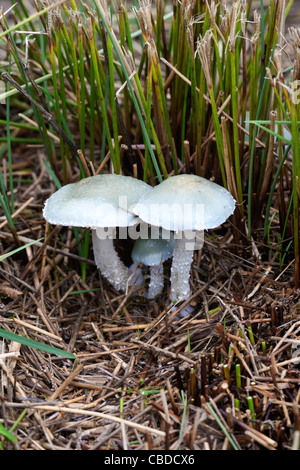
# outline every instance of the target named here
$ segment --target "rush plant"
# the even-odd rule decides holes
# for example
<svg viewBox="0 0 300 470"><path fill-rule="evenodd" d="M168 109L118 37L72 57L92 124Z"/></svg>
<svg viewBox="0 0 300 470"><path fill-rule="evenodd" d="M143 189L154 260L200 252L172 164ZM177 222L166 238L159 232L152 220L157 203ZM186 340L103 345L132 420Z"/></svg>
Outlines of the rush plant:
<svg viewBox="0 0 300 470"><path fill-rule="evenodd" d="M218 2L145 0L129 2L62 0L45 7L42 2L34 1L35 11L28 11L27 1L21 0L13 8L14 22L11 22L11 11L1 17L0 41L7 54L1 60L0 67L7 89L0 97L6 104L6 119L2 129L4 140L0 142L0 155L7 160L9 179L0 173L1 205L10 228L17 240L12 215L14 211L14 190L12 149L20 133L23 143L42 141L47 168L61 185L103 171L134 175L154 185L171 175L185 172L211 178L226 187L237 201L237 208L232 220L235 243L252 249L254 240L260 256L266 259L276 256L278 272L293 265L294 286L299 287L299 203L300 183L299 126L300 35L298 29L285 27L285 21L293 2L260 1L260 7L254 11L251 1ZM80 245L82 255L86 250L88 240L82 238ZM21 131L31 123L29 138ZM15 109L22 110L22 115L14 113Z"/></svg>

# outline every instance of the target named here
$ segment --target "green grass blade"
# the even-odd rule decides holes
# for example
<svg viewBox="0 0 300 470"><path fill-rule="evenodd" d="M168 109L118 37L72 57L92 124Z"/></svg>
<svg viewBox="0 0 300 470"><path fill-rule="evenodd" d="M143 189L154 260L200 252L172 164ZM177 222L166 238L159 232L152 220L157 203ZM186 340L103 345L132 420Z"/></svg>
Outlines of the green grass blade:
<svg viewBox="0 0 300 470"><path fill-rule="evenodd" d="M228 440L231 444L234 450L239 450L239 449L234 441L230 435L227 431L222 422L209 403L206 403L206 405L221 429L224 434L227 438Z"/></svg>
<svg viewBox="0 0 300 470"><path fill-rule="evenodd" d="M29 246L34 244L44 239L42 238L41 238L37 240L29 243L12 251L0 256L0 262L7 258L24 249Z"/></svg>
<svg viewBox="0 0 300 470"><path fill-rule="evenodd" d="M1 435L5 438L12 442L16 443L17 441L16 437L10 432L0 423L0 435Z"/></svg>
<svg viewBox="0 0 300 470"><path fill-rule="evenodd" d="M8 340L17 342L26 346L34 348L50 354L54 354L55 355L60 356L74 360L76 360L76 356L62 349L47 345L37 341L10 332L0 328L0 336Z"/></svg>

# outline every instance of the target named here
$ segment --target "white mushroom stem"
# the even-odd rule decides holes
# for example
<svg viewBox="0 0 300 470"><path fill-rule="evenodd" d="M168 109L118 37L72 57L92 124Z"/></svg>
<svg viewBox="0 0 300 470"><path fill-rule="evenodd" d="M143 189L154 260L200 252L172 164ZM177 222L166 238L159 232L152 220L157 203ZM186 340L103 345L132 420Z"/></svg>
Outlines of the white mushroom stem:
<svg viewBox="0 0 300 470"><path fill-rule="evenodd" d="M92 229L92 239L94 256L95 262L102 275L111 283L116 290L126 292L129 286L133 285L138 279L138 283L140 286L140 278L141 274L139 269L133 275L133 271L125 265L119 257L115 249L113 242L113 238L99 238L97 235L96 230Z"/></svg>
<svg viewBox="0 0 300 470"><path fill-rule="evenodd" d="M190 272L193 259L193 255L195 246L195 239L191 240L190 235L187 239L185 232L179 232L177 235L177 239L173 254L172 264L171 271L171 298L173 302L186 298L190 292Z"/></svg>
<svg viewBox="0 0 300 470"><path fill-rule="evenodd" d="M148 288L148 290L145 294L145 298L146 297L150 299L153 299L159 295L163 290L164 284L163 269L163 265L161 262L160 265L155 265L150 267L150 280Z"/></svg>

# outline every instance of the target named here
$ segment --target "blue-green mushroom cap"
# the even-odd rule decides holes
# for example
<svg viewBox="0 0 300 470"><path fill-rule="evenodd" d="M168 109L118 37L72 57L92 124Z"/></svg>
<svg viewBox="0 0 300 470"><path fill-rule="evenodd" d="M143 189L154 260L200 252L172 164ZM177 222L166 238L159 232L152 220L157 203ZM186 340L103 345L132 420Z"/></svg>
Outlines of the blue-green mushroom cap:
<svg viewBox="0 0 300 470"><path fill-rule="evenodd" d="M166 260L172 256L176 241L172 236L170 239L146 239L140 238L136 240L132 252L132 258L133 262L137 264L141 263L147 266L153 266L158 265Z"/></svg>

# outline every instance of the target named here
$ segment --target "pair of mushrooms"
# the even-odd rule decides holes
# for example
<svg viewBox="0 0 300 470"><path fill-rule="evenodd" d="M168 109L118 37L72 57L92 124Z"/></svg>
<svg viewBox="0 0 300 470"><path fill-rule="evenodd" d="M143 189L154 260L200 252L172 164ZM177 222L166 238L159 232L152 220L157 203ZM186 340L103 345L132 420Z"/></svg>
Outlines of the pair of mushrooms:
<svg viewBox="0 0 300 470"><path fill-rule="evenodd" d="M190 291L189 279L194 249L202 246L204 230L220 226L235 210L235 201L226 189L202 177L184 174L170 177L153 188L146 183L132 177L113 174L104 174L90 177L62 187L46 201L43 213L45 219L52 224L91 228L95 262L104 277L118 290L126 291L128 287L134 284L141 286L144 281L141 270L136 266L140 263L150 267L150 282L146 297L153 298L161 293L163 285L162 263L172 255L171 279L171 299L173 303L188 297ZM132 253L133 265L126 267L115 251L114 244L117 226L119 231L119 238L129 237L136 240ZM146 232L136 228L144 223Z"/></svg>

